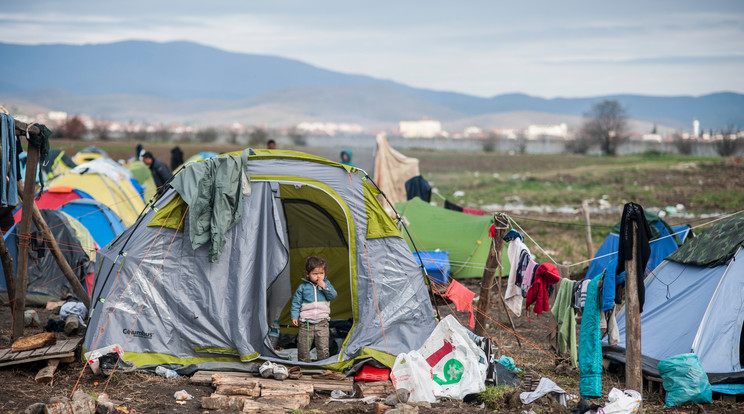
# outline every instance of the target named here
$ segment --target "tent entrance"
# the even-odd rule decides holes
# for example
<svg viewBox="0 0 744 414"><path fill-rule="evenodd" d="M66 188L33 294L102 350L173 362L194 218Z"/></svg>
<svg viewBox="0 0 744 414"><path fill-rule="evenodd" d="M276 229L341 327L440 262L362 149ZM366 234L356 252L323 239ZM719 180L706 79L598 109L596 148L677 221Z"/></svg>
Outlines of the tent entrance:
<svg viewBox="0 0 744 414"><path fill-rule="evenodd" d="M353 227L346 215L340 201L321 189L310 185L288 184L279 184L274 193L276 210L286 232L283 237L290 256L287 266L270 287L268 293L268 312L267 317L269 325L277 321L282 334L282 344L286 345L288 335L294 339L299 330L292 325L290 314L291 301L295 291L301 283L304 276L304 266L307 256L321 256L328 262L326 277L336 289L338 296L331 303L331 355L339 351L344 340L353 323L353 300L351 263L348 237Z"/></svg>

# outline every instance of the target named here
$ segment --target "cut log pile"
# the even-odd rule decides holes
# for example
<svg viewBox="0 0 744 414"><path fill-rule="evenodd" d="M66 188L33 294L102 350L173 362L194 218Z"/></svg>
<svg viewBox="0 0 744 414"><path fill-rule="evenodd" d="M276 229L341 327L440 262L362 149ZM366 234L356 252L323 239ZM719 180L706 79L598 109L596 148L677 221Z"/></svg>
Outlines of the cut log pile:
<svg viewBox="0 0 744 414"><path fill-rule="evenodd" d="M279 380L256 377L249 373L199 371L192 376L191 382L197 384L210 384L216 389L209 397L203 397L201 403L202 408L213 410L236 410L253 413L285 412L289 410L298 410L308 406L315 393L330 393L337 390L349 395L355 392L355 398L375 396L383 398L394 391L391 381L386 381L371 383L354 382L352 378L338 379L329 379L305 377L298 379Z"/></svg>

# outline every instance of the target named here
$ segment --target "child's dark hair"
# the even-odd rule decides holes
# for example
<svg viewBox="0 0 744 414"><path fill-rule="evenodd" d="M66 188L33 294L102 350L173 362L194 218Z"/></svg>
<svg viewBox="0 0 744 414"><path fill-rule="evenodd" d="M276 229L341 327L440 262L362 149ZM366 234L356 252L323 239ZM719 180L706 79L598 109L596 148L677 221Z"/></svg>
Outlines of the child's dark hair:
<svg viewBox="0 0 744 414"><path fill-rule="evenodd" d="M327 261L319 256L310 256L306 259L305 268L305 273L308 274L315 268L323 268L324 271L327 271Z"/></svg>

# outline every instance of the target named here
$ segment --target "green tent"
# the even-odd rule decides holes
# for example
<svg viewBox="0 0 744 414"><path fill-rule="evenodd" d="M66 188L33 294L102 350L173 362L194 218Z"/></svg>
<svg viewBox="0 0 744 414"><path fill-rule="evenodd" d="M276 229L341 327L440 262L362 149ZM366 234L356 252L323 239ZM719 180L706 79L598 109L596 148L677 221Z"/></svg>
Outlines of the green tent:
<svg viewBox="0 0 744 414"><path fill-rule="evenodd" d="M493 217L472 215L431 205L418 198L396 204L396 208L401 216L407 220L413 241L418 249L426 251L440 250L449 252L449 259L451 267L450 276L457 279L482 277L491 242L488 231L493 223ZM502 256L502 275L508 275L510 269L505 244ZM410 248L413 249L411 240L407 239Z"/></svg>

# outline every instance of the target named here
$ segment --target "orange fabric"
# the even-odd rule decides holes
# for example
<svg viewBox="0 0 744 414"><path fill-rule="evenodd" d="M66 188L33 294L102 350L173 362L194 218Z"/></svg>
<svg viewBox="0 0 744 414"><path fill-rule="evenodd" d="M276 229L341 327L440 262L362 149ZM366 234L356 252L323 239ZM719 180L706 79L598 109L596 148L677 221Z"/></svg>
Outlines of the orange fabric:
<svg viewBox="0 0 744 414"><path fill-rule="evenodd" d="M469 311L468 322L471 330L475 327L475 322L473 310L473 298L475 297L475 293L471 291L455 280L453 279L450 285L442 296L450 299L455 304L457 311L462 311L466 310Z"/></svg>

